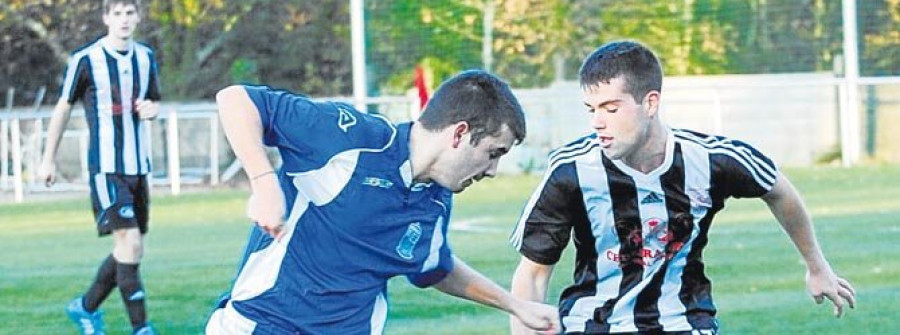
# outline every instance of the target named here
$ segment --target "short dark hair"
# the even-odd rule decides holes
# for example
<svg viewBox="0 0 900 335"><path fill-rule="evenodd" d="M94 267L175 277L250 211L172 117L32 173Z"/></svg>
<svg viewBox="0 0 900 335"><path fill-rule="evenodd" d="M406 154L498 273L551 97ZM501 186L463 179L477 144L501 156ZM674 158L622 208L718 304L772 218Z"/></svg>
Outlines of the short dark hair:
<svg viewBox="0 0 900 335"><path fill-rule="evenodd" d="M113 6L118 4L125 5L134 5L136 9L140 12L141 10L141 0L103 0L103 8L104 14L109 13Z"/></svg>
<svg viewBox="0 0 900 335"><path fill-rule="evenodd" d="M517 144L524 140L526 133L526 124L523 110L507 83L495 76L483 70L469 70L460 73L442 83L428 103L418 121L426 129L434 131L442 129L461 121L467 121L471 130L471 143L475 145L486 136L499 136L503 125L507 125L514 135Z"/></svg>
<svg viewBox="0 0 900 335"><path fill-rule="evenodd" d="M582 89L600 83L608 84L611 79L622 76L625 83L625 90L633 96L635 102L639 103L647 93L654 90L661 92L662 76L663 76L659 60L651 50L638 42L630 41L615 41L603 45L591 53L584 61L579 70L580 81Z"/></svg>

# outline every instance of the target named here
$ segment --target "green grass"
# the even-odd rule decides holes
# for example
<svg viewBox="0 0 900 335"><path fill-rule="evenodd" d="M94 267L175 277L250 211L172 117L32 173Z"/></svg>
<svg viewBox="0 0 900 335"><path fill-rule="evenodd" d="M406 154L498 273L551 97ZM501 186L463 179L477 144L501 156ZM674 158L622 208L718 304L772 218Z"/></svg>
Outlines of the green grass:
<svg viewBox="0 0 900 335"><path fill-rule="evenodd" d="M819 168L786 171L796 186L801 190L814 217L820 244L836 270L855 284L859 306L840 319L831 317L831 307L815 305L805 292L803 263L788 239L760 200L731 200L713 226L705 256L722 327L726 334L885 334L900 331L900 255L900 167L881 166L849 169ZM149 315L162 334L200 334L213 302L230 286L249 226L243 218L246 191L222 189L173 197L154 195L145 261L141 268L149 296ZM63 312L64 304L87 287L99 262L109 253L111 240L96 238L87 199L67 199L16 205L0 204L0 322L3 334L76 334ZM458 256L502 285L507 287L519 257L505 242L523 205L539 177L505 177L483 182L456 198L454 221L472 228L451 230L450 242ZM429 290L416 289L400 277L389 283L391 308L386 331L390 334L506 334L506 314ZM113 293L104 305L110 334L127 334L129 330L118 293ZM572 252L570 247L553 275L552 303L571 278Z"/></svg>

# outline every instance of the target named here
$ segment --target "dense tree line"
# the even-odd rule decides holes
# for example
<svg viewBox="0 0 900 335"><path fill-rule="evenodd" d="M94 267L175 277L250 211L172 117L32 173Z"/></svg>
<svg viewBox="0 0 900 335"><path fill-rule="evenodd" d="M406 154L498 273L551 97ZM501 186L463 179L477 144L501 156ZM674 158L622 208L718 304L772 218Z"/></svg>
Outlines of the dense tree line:
<svg viewBox="0 0 900 335"><path fill-rule="evenodd" d="M581 58L598 45L612 39L628 38L644 41L662 56L668 75L831 71L842 47L841 0L685 0L677 1L599 0L367 0L365 4L369 85L372 95L400 93L411 85L415 66L424 66L436 82L461 69L483 66L486 62L482 47L485 37L484 15L493 15L489 44L491 69L521 88L548 85L562 68L567 78L572 78ZM137 38L156 47L164 82L163 89L168 99L203 99L230 82L265 83L318 96L348 95L351 89L350 13L348 0L286 1L254 0L145 0L144 19ZM30 92L47 85L53 101L68 52L104 34L100 16L100 1L70 0L5 0L0 5L0 87L17 87L20 92ZM900 0L858 0L862 75L900 75ZM27 95L20 95L19 103L27 103Z"/></svg>

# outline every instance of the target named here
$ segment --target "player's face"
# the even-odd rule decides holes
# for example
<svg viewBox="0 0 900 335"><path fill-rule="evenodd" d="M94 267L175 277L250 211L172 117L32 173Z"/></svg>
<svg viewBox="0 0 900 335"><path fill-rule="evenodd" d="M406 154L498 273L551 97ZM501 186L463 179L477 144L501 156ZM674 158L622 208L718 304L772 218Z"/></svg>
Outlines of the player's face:
<svg viewBox="0 0 900 335"><path fill-rule="evenodd" d="M131 4L113 4L109 11L103 15L103 22L108 28L108 36L124 40L131 38L137 26L140 21L140 17L137 8Z"/></svg>
<svg viewBox="0 0 900 335"><path fill-rule="evenodd" d="M434 181L456 193L459 193L474 183L486 177L495 177L500 158L508 152L516 139L510 129L504 125L499 136L486 136L481 138L477 145L471 145L471 132L467 131L462 135L454 138L453 148L439 158L439 162L435 166Z"/></svg>
<svg viewBox="0 0 900 335"><path fill-rule="evenodd" d="M627 159L636 153L648 140L651 119L647 110L643 104L635 101L631 94L625 91L625 83L623 78L618 77L611 80L608 84L600 83L583 88L584 103L587 107L590 117L591 126L597 134L599 143L606 156L612 159Z"/></svg>

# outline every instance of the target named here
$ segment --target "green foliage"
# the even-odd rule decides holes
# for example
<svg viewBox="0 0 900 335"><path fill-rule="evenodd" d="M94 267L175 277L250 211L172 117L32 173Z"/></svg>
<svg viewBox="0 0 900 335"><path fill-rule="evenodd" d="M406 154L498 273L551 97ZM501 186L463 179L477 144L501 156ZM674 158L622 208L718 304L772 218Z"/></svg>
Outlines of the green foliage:
<svg viewBox="0 0 900 335"><path fill-rule="evenodd" d="M365 2L366 40L370 95L398 94L412 87L412 71L418 64L431 70L432 86L461 70L484 67L485 16L489 7L495 9L489 45L491 69L517 87L543 87L556 78L556 58L563 59L565 78L572 78L583 57L600 45L614 39L637 39L649 45L661 56L667 75L832 71L835 59L842 51L841 1L827 0L760 0L742 1L708 0L659 1L615 0L378 0ZM210 98L217 89L237 81L254 81L318 96L348 95L351 89L350 4L345 0L299 1L274 1L175 0L145 2L144 18L136 37L156 48L160 63L163 93L167 100ZM27 94L18 104L30 103L28 97L41 86L49 87L48 101L54 101L68 52L105 34L99 1L0 0L0 88L12 86ZM857 0L861 71L863 75L900 75L900 2L896 0Z"/></svg>
<svg viewBox="0 0 900 335"><path fill-rule="evenodd" d="M723 331L738 334L889 334L896 329L896 303L900 297L900 254L893 237L900 232L896 219L900 214L900 167L894 166L872 166L848 169L818 168L785 171L802 193L816 221L816 232L825 254L835 270L853 282L857 292L857 308L838 320L831 316L831 306L816 306L804 291L804 268L796 250L760 200L731 200L714 223L704 255ZM163 334L201 334L207 316L219 295L227 290L234 276L249 227L244 215L245 191L219 189L172 197L156 191L151 214L152 220L145 261L141 268L148 294L149 317ZM87 287L99 262L110 252L109 240L95 238L88 201L80 197L73 199L54 199L22 205L0 204L0 243L5 251L0 258L0 322L9 334L51 334L74 333L74 328L62 312L66 302ZM505 176L477 184L456 198L449 239L456 255L506 288L519 258L506 242L525 201L539 181L539 176ZM498 311L441 294L434 290L415 289L402 277L389 281L390 307L387 334L507 334L507 316ZM117 293L113 293L103 307L111 334L125 334L130 328ZM555 303L561 290L571 279L573 255L571 246L553 273L549 301Z"/></svg>

